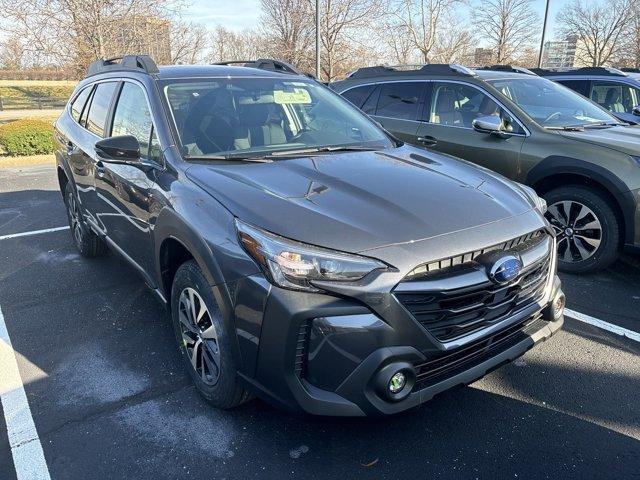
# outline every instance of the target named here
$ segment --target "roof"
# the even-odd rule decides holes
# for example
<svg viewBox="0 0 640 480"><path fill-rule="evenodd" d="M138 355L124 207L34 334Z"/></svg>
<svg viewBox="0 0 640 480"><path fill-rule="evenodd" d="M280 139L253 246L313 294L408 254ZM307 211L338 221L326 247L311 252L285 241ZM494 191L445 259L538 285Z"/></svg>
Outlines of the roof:
<svg viewBox="0 0 640 480"><path fill-rule="evenodd" d="M161 66L157 75L158 79L181 78L214 77L220 77L229 76L234 77L245 76L270 77L279 78L288 77L300 79L298 75L281 73L260 69L248 67L228 65L174 65L172 66Z"/></svg>

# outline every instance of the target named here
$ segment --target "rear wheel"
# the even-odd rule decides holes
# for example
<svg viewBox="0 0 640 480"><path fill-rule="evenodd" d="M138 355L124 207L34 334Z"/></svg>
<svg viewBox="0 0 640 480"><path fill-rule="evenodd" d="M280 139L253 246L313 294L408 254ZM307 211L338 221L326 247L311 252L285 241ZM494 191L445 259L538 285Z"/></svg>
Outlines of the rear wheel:
<svg viewBox="0 0 640 480"><path fill-rule="evenodd" d="M546 216L556 232L558 251L558 266L560 270L568 272L579 273L591 272L605 268L611 264L617 257L620 238L620 227L614 211L607 199L597 192L581 186L569 186L555 189L544 195L548 205Z"/></svg>
<svg viewBox="0 0 640 480"><path fill-rule="evenodd" d="M186 366L199 392L211 403L218 408L225 409L236 407L250 398L249 394L240 385L236 366L231 350L231 338L232 332L228 332L222 319L221 312L209 285L197 264L193 260L185 263L177 270L172 287L171 300L172 317L176 338Z"/></svg>
<svg viewBox="0 0 640 480"><path fill-rule="evenodd" d="M65 201L68 219L69 224L73 241L76 247L82 256L89 257L94 257L102 255L107 251L107 246L86 224L83 219L79 204L74 190L70 182L67 182L65 189Z"/></svg>

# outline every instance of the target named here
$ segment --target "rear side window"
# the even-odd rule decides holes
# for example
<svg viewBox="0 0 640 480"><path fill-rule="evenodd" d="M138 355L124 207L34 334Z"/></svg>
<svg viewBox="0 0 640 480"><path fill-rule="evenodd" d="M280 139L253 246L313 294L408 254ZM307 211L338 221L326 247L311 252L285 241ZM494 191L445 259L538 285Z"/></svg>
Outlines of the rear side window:
<svg viewBox="0 0 640 480"><path fill-rule="evenodd" d="M584 96L589 96L589 80L561 80L557 82L577 92Z"/></svg>
<svg viewBox="0 0 640 480"><path fill-rule="evenodd" d="M93 98L90 104L86 127L91 132L99 136L103 136L105 126L110 104L117 84L114 82L105 82L97 85Z"/></svg>
<svg viewBox="0 0 640 480"><path fill-rule="evenodd" d="M158 152L157 143L155 136L152 137L153 128L151 116L146 99L145 95L141 87L129 82L124 82L115 111L111 133L112 136L132 135L137 138L140 144L140 153L142 158L152 158L157 157Z"/></svg>
<svg viewBox="0 0 640 480"><path fill-rule="evenodd" d="M398 119L415 120L417 119L420 100L425 86L425 82L393 82L382 85L375 115Z"/></svg>
<svg viewBox="0 0 640 480"><path fill-rule="evenodd" d="M350 89L341 95L360 109L373 91L376 85L367 85Z"/></svg>
<svg viewBox="0 0 640 480"><path fill-rule="evenodd" d="M72 117L78 122L79 122L81 114L83 110L91 92L92 88L91 86L84 88L78 95L75 99L72 104L71 111Z"/></svg>

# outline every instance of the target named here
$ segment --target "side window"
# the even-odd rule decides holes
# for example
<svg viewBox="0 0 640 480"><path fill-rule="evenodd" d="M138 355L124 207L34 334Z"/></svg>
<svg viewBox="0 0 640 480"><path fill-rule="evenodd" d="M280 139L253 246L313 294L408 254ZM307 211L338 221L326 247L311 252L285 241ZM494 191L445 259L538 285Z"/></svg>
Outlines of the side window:
<svg viewBox="0 0 640 480"><path fill-rule="evenodd" d="M373 91L376 85L366 85L364 86L356 87L348 90L341 95L348 100L353 104L359 108L361 108Z"/></svg>
<svg viewBox="0 0 640 480"><path fill-rule="evenodd" d="M95 92L95 88L92 88L91 91L90 95L83 110L79 121L80 125L86 128L86 125L88 114L93 97Z"/></svg>
<svg viewBox="0 0 640 480"><path fill-rule="evenodd" d="M524 133L521 127L490 97L476 88L463 84L438 82L434 83L429 114L429 123L468 128L473 128L473 120L485 116L497 116L504 120L507 131L520 134Z"/></svg>
<svg viewBox="0 0 640 480"><path fill-rule="evenodd" d="M375 115L398 119L415 120L417 119L420 100L426 84L425 82L390 82L382 85Z"/></svg>
<svg viewBox="0 0 640 480"><path fill-rule="evenodd" d="M88 86L83 89L76 97L72 104L71 109L71 113L73 118L78 122L80 121L80 117L91 92L93 86Z"/></svg>
<svg viewBox="0 0 640 480"><path fill-rule="evenodd" d="M361 108L363 112L369 115L375 115L379 96L380 94L381 86L379 85L375 87L375 88L365 101Z"/></svg>
<svg viewBox="0 0 640 480"><path fill-rule="evenodd" d="M130 82L125 82L120 93L118 101L115 110L111 132L111 136L131 135L137 138L140 144L140 149L141 157L156 160L159 156L159 147L153 128L151 116L144 92L141 87Z"/></svg>
<svg viewBox="0 0 640 480"><path fill-rule="evenodd" d="M640 103L640 91L632 86L627 84L609 81L594 81L592 85L590 97L594 101L613 113L631 113L634 107Z"/></svg>
<svg viewBox="0 0 640 480"><path fill-rule="evenodd" d="M87 119L87 129L98 136L103 136L104 130L109 108L117 82L105 82L97 85L91 102Z"/></svg>
<svg viewBox="0 0 640 480"><path fill-rule="evenodd" d="M589 89L590 81L586 80L559 80L557 82L577 92L586 97L590 96L589 95Z"/></svg>

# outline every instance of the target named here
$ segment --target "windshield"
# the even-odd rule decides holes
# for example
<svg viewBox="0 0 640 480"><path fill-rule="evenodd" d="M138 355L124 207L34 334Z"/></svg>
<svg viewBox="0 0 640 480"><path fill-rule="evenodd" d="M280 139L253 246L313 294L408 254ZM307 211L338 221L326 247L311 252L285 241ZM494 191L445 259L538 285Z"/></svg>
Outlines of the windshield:
<svg viewBox="0 0 640 480"><path fill-rule="evenodd" d="M184 157L243 158L276 154L281 152L314 150L328 147L332 149L387 148L394 146L389 137L371 120L342 98L316 82L302 79L293 80L276 78L213 78L184 81L166 81L161 85L169 105Z"/></svg>
<svg viewBox="0 0 640 480"><path fill-rule="evenodd" d="M534 120L541 125L548 128L561 127L581 127L596 124L619 124L618 120L601 108L568 88L543 78L512 79L488 80L494 87L514 102Z"/></svg>

